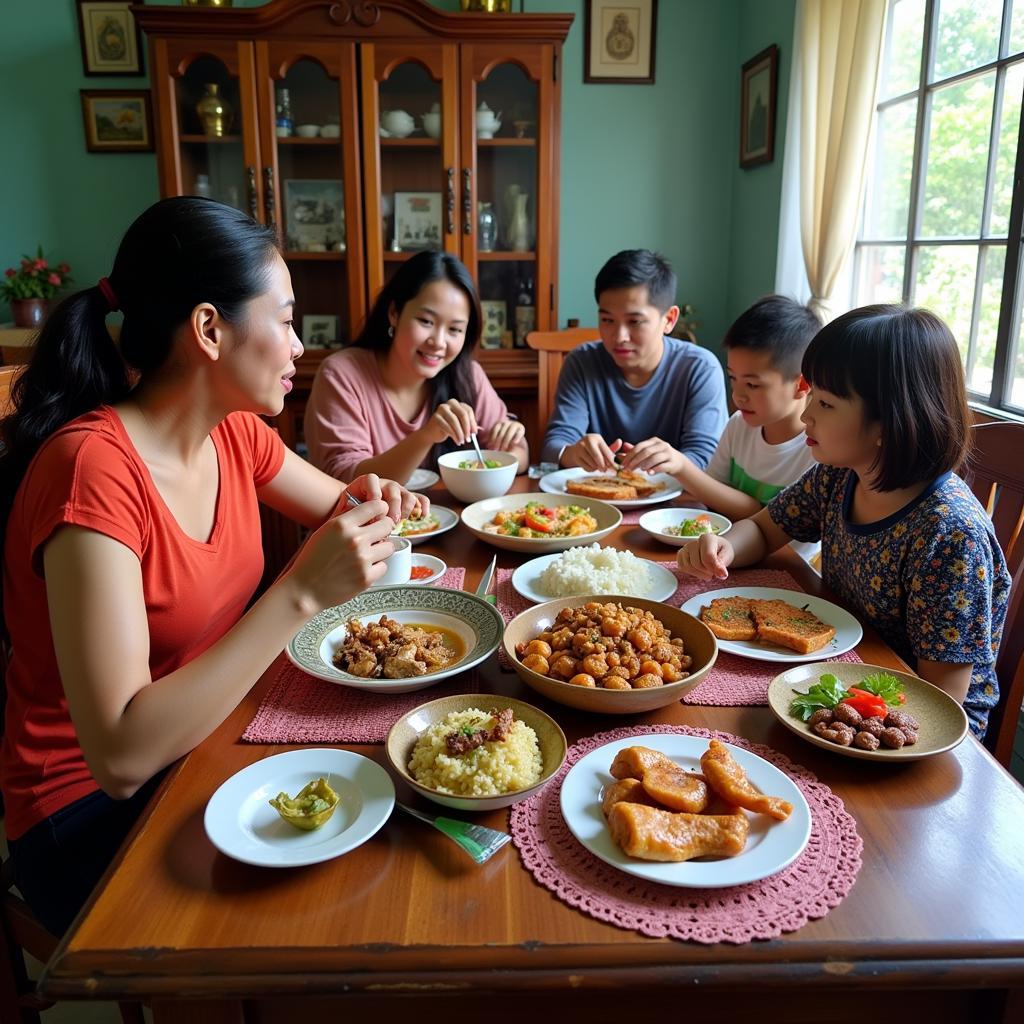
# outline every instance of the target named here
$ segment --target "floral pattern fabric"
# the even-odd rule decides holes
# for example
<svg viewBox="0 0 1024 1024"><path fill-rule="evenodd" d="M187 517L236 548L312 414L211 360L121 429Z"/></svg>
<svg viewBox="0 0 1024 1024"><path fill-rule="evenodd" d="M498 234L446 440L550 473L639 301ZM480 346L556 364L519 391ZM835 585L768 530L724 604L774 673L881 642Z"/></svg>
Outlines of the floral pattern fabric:
<svg viewBox="0 0 1024 1024"><path fill-rule="evenodd" d="M864 617L899 656L913 666L920 660L974 665L965 705L972 732L981 739L999 695L994 665L1006 613L1011 579L987 514L962 479L949 472L936 480L898 513L873 524L853 524L848 518L857 476L849 470L818 464L768 505L771 520L796 541L822 540L822 573L824 584Z"/></svg>

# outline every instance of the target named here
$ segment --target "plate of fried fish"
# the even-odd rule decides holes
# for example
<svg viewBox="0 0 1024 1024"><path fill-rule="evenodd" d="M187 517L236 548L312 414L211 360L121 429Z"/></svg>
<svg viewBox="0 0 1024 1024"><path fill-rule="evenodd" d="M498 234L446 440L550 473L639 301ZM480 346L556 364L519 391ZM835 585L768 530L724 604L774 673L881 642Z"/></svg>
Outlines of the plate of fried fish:
<svg viewBox="0 0 1024 1024"><path fill-rule="evenodd" d="M582 757L565 776L561 790L561 810L568 827L580 843L601 860L637 878L676 887L719 888L750 883L782 871L801 854L810 836L811 814L805 798L793 780L774 765L747 749L698 736L669 733L626 737L601 746Z"/></svg>
<svg viewBox="0 0 1024 1024"><path fill-rule="evenodd" d="M737 587L719 589L698 594L684 603L680 609L701 619L718 638L720 650L755 660L792 663L811 662L837 656L854 648L862 640L863 630L857 619L846 610L826 600L801 592L777 588Z"/></svg>
<svg viewBox="0 0 1024 1024"><path fill-rule="evenodd" d="M541 491L554 494L566 494L603 501L621 508L640 507L660 503L676 497L682 493L682 486L673 476L664 473L650 474L619 469L616 473L593 473L578 466L547 474L540 479L539 484Z"/></svg>

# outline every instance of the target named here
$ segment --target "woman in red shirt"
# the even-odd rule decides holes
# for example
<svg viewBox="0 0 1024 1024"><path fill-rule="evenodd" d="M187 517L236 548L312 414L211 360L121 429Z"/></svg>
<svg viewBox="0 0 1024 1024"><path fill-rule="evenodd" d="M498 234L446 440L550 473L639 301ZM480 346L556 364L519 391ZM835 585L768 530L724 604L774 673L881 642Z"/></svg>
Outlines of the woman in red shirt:
<svg viewBox="0 0 1024 1024"><path fill-rule="evenodd" d="M292 327L292 284L272 232L230 207L196 197L161 200L141 215L123 238L109 278L62 301L43 326L30 363L13 390L13 412L3 423L2 510L5 519L4 612L12 649L0 774L16 883L43 923L58 934L70 923L131 826L165 768L208 736L234 708L295 632L317 611L351 598L383 575L393 523L427 501L368 474L347 487L363 504L339 514L345 488L286 449L259 417L280 413L302 348ZM246 612L263 570L259 501L315 530L292 565ZM112 342L103 320L115 308L125 314L118 347Z"/></svg>

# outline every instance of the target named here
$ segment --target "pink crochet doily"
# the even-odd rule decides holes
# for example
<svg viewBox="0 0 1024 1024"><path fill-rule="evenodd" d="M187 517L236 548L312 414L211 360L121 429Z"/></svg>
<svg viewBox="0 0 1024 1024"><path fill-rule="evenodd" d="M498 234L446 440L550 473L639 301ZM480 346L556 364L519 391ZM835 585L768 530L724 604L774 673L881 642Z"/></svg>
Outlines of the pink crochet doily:
<svg viewBox="0 0 1024 1024"><path fill-rule="evenodd" d="M404 714L428 700L458 694L479 692L479 680L476 671L460 674L427 690L388 695L353 689L317 679L286 662L282 667L253 718L241 736L244 741L255 743L382 743L395 721ZM463 568L451 568L434 585L460 590L466 573Z"/></svg>
<svg viewBox="0 0 1024 1024"><path fill-rule="evenodd" d="M848 895L860 870L863 845L854 821L840 799L812 773L771 748L722 732L687 727L649 726L616 729L588 737L571 747L561 771L538 794L510 808L510 831L524 864L536 881L565 903L601 921L653 937L689 940L704 943L729 942L738 944L756 939L769 939L802 927L809 920L821 918ZM681 889L648 882L623 873L592 855L573 837L561 814L560 787L569 769L585 754L616 739L655 733L674 733L715 738L750 750L791 776L810 806L812 822L809 843L794 863L780 872L758 882L722 889Z"/></svg>
<svg viewBox="0 0 1024 1024"><path fill-rule="evenodd" d="M682 698L684 704L704 706L749 706L766 705L768 687L780 668L776 663L761 662L720 651L714 667L702 681ZM674 562L660 562L662 566L674 572L678 581L677 589L665 603L677 608L698 594L729 587L770 587L803 592L790 573L780 570L736 570L726 580L700 581L682 574ZM532 604L511 588L511 570L497 570L497 608L507 622ZM853 651L825 660L861 663L859 656ZM502 648L498 659L504 668L510 668Z"/></svg>

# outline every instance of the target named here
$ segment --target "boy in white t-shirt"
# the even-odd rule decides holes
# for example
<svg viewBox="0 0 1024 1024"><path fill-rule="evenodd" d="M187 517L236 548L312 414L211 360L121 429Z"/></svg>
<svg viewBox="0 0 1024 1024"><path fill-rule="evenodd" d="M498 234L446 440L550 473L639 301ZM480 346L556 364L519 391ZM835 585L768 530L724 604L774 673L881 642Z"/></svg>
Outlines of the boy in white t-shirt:
<svg viewBox="0 0 1024 1024"><path fill-rule="evenodd" d="M774 294L758 300L733 323L723 339L733 402L738 410L728 421L706 472L687 459L676 476L687 492L711 508L735 521L755 514L779 492L816 464L807 443L801 418L810 388L799 371L805 348L823 325L813 311L793 300Z"/></svg>

